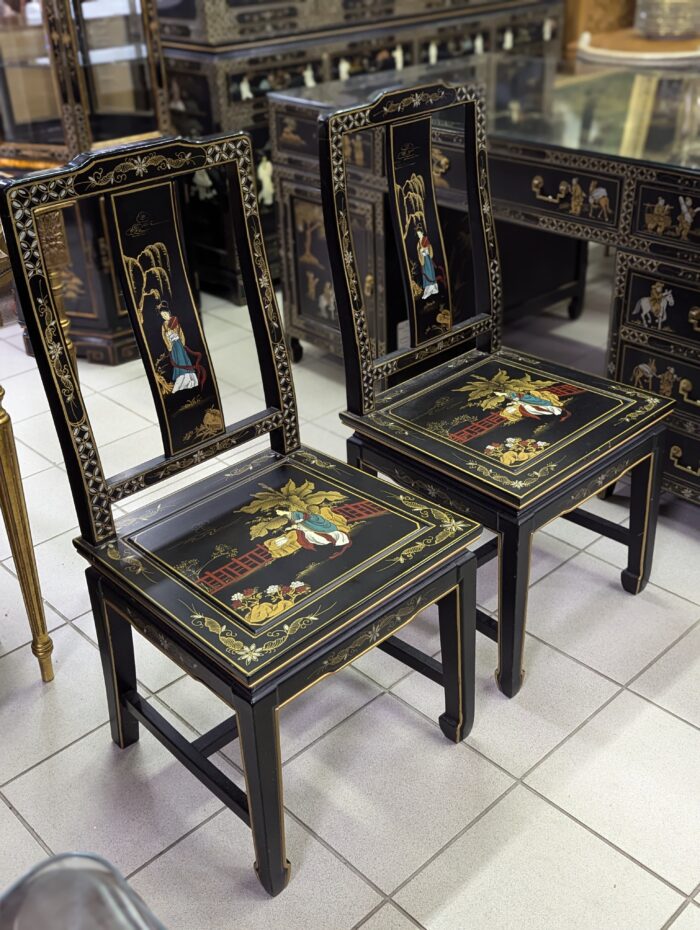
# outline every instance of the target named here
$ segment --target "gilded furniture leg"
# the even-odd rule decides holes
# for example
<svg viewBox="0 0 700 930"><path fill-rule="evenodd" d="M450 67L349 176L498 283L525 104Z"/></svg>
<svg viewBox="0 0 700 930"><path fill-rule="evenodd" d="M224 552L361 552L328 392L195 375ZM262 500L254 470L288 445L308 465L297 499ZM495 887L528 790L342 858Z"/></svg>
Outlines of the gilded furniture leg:
<svg viewBox="0 0 700 930"><path fill-rule="evenodd" d="M462 586L454 589L438 602L439 623L445 700L445 713L439 717L440 728L447 737L455 742L463 740L471 731L474 719L475 691L475 643L476 609L475 599L477 559L471 559L462 568Z"/></svg>
<svg viewBox="0 0 700 930"><path fill-rule="evenodd" d="M0 386L0 504L32 633L32 651L38 660L43 682L50 682L54 676L51 658L53 643L47 632L46 623L23 489L10 417L1 405L6 391Z"/></svg>

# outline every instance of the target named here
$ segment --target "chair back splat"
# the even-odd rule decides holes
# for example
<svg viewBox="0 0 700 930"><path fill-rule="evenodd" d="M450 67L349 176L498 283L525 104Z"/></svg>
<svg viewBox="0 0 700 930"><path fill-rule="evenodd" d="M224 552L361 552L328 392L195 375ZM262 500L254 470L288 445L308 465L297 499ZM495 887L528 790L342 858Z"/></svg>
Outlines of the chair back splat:
<svg viewBox="0 0 700 930"><path fill-rule="evenodd" d="M473 348L498 349L501 294L500 271L488 179L484 110L479 89L440 82L416 88L391 91L378 96L371 104L342 110L321 119L320 138L323 204L328 245L339 311L347 378L348 409L361 415L372 411L381 392L431 366ZM396 260L394 271L402 284L410 345L381 353L367 317L350 222L353 176L349 153L353 152L351 138L369 132L382 136L388 188L388 210ZM463 251L451 247L435 200L434 164L439 154L432 141L440 126L456 124L464 129L466 186L469 235Z"/></svg>
<svg viewBox="0 0 700 930"><path fill-rule="evenodd" d="M83 537L94 544L113 537L112 503L267 432L273 450L285 454L299 447L298 417L285 340L265 254L254 177L251 139L243 132L203 140L171 139L121 148L82 156L65 167L4 183L0 200L2 220L14 269L22 267L22 275L15 275L17 291L64 455ZM105 477L78 379L67 348L57 311L60 245L65 232L63 211L85 201L96 201L110 231L112 254L125 305L150 387L162 434L163 455L115 477ZM225 425L216 377L192 289L184 231L183 204L203 171L215 187L235 237L262 377L266 408L233 424Z"/></svg>

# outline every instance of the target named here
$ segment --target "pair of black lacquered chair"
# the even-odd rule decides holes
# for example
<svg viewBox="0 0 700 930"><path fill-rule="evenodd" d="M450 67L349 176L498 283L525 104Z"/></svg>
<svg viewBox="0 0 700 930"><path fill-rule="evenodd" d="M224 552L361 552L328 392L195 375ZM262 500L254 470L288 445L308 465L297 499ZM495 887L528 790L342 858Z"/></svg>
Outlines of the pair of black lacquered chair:
<svg viewBox="0 0 700 930"><path fill-rule="evenodd" d="M465 549L480 533L477 520L495 528L501 541L501 612L498 625L482 620L482 627L500 640L500 688L512 695L519 685L530 535L544 521L572 508L625 471L633 469L631 529L614 532L630 545L630 568L622 575L627 588L638 591L648 576L658 496L658 445L666 401L510 353L495 353L499 274L490 210L481 100L467 88L442 85L387 93L370 106L332 115L323 128L324 207L347 364L351 463L392 474L394 485L301 446L290 364L261 234L250 139L240 132L203 141L165 140L84 156L67 167L4 185L1 208L18 294L60 439L80 522L79 549L90 564L87 573L104 669L113 739L122 748L136 741L142 723L252 829L259 879L271 895L283 890L290 868L285 856L278 711L284 704L375 646L443 685L446 698L440 728L454 742L466 737L474 717L475 565L497 552L493 543L476 556ZM59 235L65 208L99 209L110 229L112 254L161 425L164 455L124 474L106 478L59 320L51 237ZM183 205L195 171L207 171L234 228L264 386L266 409L232 426L225 427L217 384L191 290L183 231ZM393 218L403 255L412 347L377 360L367 320L352 239L343 139L347 132L386 131ZM475 284L474 299L463 321L451 301L430 172L430 121L433 113L462 107ZM233 708L235 716L193 742L186 741L137 691L131 630L132 626ZM267 433L271 450L245 459L115 524L111 506L126 496ZM441 664L393 635L429 604L437 602L443 660ZM209 756L238 735L248 788L245 794L211 762ZM551 429L544 440L531 435L543 423Z"/></svg>

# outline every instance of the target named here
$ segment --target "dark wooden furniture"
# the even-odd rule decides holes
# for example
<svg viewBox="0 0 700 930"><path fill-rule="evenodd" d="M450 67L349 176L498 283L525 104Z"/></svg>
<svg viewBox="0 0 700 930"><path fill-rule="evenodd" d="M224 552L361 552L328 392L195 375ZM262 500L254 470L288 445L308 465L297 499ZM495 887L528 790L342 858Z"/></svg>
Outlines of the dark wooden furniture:
<svg viewBox="0 0 700 930"><path fill-rule="evenodd" d="M25 20L24 4L18 4L21 11L15 18L4 16L0 37L0 169L17 177L64 162L84 151L171 132L155 0L141 0L128 11L84 0L45 0L41 5L42 20L33 19L35 7L30 6ZM61 211L60 222L65 259L59 271L65 308L78 354L93 362L116 364L136 357L137 353L126 310L121 299L100 200L94 200L81 211L75 203L66 202ZM0 254L0 289L6 260Z"/></svg>
<svg viewBox="0 0 700 930"><path fill-rule="evenodd" d="M616 249L616 268L611 297L607 374L616 380L664 393L677 401L669 421L662 488L691 502L700 503L700 266L700 151L696 112L689 116L683 102L694 88L689 74L650 75L626 69L557 65L555 61L516 56L488 55L429 68L409 68L400 75L374 75L270 96L271 118L277 174L285 318L291 335L321 344L340 355L340 336L334 302L323 291L331 276L326 244L322 233L318 165L318 117L343 107L364 105L382 90L437 80L478 83L485 86L492 199L504 281L502 307L507 332L509 305L535 291L545 300L578 299L575 287L578 260L570 248L594 242ZM368 316L379 355L396 347L394 329L406 311L389 298L397 282L388 274L394 263L384 203L387 187L381 146L351 150L353 185L350 214ZM464 207L463 131L436 115L433 126L434 183L448 251L464 249L459 239ZM456 258L447 264L453 277L464 264Z"/></svg>
<svg viewBox="0 0 700 930"><path fill-rule="evenodd" d="M395 68L505 48L521 54L559 56L564 4L558 0L432 0L428 6L420 0L297 0L230 4L224 0L182 0L159 5L159 19L167 72L172 122L183 136L245 128L252 134L258 165L266 157L263 172L276 171L280 163L271 153L267 92L302 87L362 74L388 74ZM238 264L230 243L210 224L203 224L196 238L198 268L203 288L224 292L244 303ZM260 206L273 276L280 277L274 203L268 197Z"/></svg>
<svg viewBox="0 0 700 930"><path fill-rule="evenodd" d="M178 139L144 144L85 156L62 169L4 184L1 201L2 219L21 303L62 447L82 532L75 545L90 563L87 574L104 669L113 739L122 748L138 739L140 722L153 732L189 769L252 828L261 883L271 895L283 890L290 869L285 857L278 717L280 707L376 645L444 686L446 707L439 724L449 739L460 741L472 726L474 692L475 557L464 549L480 530L475 522L300 445L295 397L286 344L268 268L259 215L250 137L238 132L197 142ZM90 422L58 319L42 237L43 218L54 215L66 201L82 203L102 199L123 292L161 426L164 455L111 479L104 475ZM240 255L267 407L232 426L225 427L216 379L191 291L182 225L183 194L198 171L206 171L217 188ZM137 693L131 626L232 707L236 717L189 743ZM242 461L115 524L111 506L123 498L205 460L268 433L271 449ZM433 601L438 603L443 665L394 638L393 634ZM247 778L247 795L207 758L238 734Z"/></svg>
<svg viewBox="0 0 700 930"><path fill-rule="evenodd" d="M664 422L673 401L501 348L498 329L501 277L488 177L485 123L481 98L469 87L437 83L387 92L368 105L341 110L323 119L320 130L321 173L325 224L346 365L348 410L341 419L355 431L347 443L350 463L389 475L398 482L477 519L498 535L477 551L479 562L499 558L499 621L478 613L479 629L499 642L498 685L508 697L520 689L532 533L560 514L628 545L628 566L622 573L623 588L636 595L646 584L651 566L661 475ZM348 216L355 179L348 161L348 140L381 138L388 176L390 226L410 327L409 346L377 357ZM471 243L471 284L452 290L448 250L438 214L433 181L432 120L438 115L462 126L468 233ZM632 483L629 530L577 509L580 504L627 471ZM398 286L391 299L402 301Z"/></svg>

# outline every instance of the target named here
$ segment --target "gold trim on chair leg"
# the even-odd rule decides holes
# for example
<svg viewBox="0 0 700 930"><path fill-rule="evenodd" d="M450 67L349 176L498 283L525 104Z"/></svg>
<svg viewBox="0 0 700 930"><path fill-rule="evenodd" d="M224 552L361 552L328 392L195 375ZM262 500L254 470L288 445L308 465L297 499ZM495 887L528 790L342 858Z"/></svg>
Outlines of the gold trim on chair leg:
<svg viewBox="0 0 700 930"><path fill-rule="evenodd" d="M50 682L54 676L51 657L53 649L53 643L47 632L46 623L28 518L10 417L1 405L5 392L0 385L0 504L32 633L32 651L38 660L43 682Z"/></svg>

